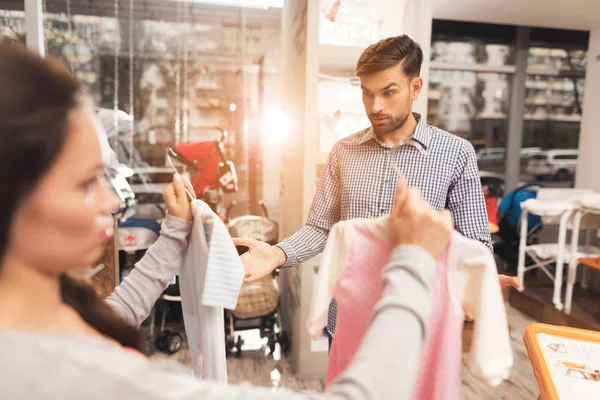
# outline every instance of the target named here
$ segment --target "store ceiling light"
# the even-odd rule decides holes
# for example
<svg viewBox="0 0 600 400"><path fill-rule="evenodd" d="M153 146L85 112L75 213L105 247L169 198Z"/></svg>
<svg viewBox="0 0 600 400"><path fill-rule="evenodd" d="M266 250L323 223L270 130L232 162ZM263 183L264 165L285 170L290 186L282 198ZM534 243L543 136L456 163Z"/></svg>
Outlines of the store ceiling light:
<svg viewBox="0 0 600 400"><path fill-rule="evenodd" d="M232 7L253 8L263 9L272 8L283 8L284 0L172 0L175 1L179 1L202 4L228 6Z"/></svg>

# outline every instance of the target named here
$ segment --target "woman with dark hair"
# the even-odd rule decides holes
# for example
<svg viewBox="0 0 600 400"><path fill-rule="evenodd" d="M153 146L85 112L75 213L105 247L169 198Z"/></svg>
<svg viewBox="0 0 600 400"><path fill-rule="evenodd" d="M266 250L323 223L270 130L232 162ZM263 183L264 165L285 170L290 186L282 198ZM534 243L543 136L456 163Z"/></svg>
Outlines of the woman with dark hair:
<svg viewBox="0 0 600 400"><path fill-rule="evenodd" d="M430 305L428 284L435 267L434 259L448 245L452 224L450 215L434 211L413 191L400 181L390 225L390 242L395 246L390 263L382 274L384 294L371 320L369 330L353 363L325 393L300 393L221 385L198 380L176 365L150 361L141 354L141 340L137 328L146 317L171 276L178 270L191 226L192 215L182 179L177 175L164 194L168 212L161 236L129 276L106 301L101 300L89 286L75 277L77 272L92 265L102 253L103 243L112 236L110 212L117 206L116 198L103 186L101 153L90 106L78 83L62 66L14 46L0 46L0 182L3 186L0 196L0 369L0 399L371 399L404 399L409 397L426 328L425 321Z"/></svg>

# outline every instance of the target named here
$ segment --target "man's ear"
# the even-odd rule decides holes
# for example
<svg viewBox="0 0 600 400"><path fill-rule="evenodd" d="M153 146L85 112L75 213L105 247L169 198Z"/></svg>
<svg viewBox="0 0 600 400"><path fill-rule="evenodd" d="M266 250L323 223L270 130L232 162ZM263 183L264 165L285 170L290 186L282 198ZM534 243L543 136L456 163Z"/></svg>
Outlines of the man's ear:
<svg viewBox="0 0 600 400"><path fill-rule="evenodd" d="M418 98L421 91L423 87L423 81L421 77L416 77L414 78L413 78L410 84L410 92L411 98L414 102Z"/></svg>

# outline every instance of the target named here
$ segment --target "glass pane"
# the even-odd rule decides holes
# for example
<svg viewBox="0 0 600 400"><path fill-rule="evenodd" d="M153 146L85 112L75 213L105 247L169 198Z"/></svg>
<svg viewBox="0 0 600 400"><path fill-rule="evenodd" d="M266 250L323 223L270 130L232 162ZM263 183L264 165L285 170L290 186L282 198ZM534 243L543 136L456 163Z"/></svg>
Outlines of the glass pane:
<svg viewBox="0 0 600 400"><path fill-rule="evenodd" d="M480 170L495 174L503 174L508 124L508 103L510 95L510 76L503 74L454 71L431 70L428 105L428 123L462 137L470 141L476 149Z"/></svg>
<svg viewBox="0 0 600 400"><path fill-rule="evenodd" d="M528 65L531 67L545 68L550 69L559 69L577 71L585 71L587 60L587 54L585 50L556 48L536 47L530 47L529 52Z"/></svg>
<svg viewBox="0 0 600 400"><path fill-rule="evenodd" d="M247 213L250 179L257 190L255 204L261 196L262 180L261 162L265 159L258 152L267 146L277 149L282 129L275 129L287 122L281 108L281 81L278 63L281 58L281 32L278 15L273 17L272 10L255 9L248 11L246 19L240 19L240 8L181 2L174 2L172 6L155 3L143 7L137 3L131 18L128 5L121 2L120 19L114 19L114 7L101 8L96 1L78 2L67 0L61 2L45 2L45 36L48 55L66 65L82 84L102 113L105 127L111 130L111 144L121 162L136 167L166 167L165 150L177 144L213 141L221 136L220 127L228 131L223 156L237 166L241 199L236 212ZM160 183L171 179L171 173L139 172L132 180ZM267 161L277 169L279 158L275 152ZM228 204L239 195L225 194L221 205ZM115 128L113 107L122 121ZM204 168L191 174L208 174ZM5 25L0 18L0 29Z"/></svg>
<svg viewBox="0 0 600 400"><path fill-rule="evenodd" d="M25 27L24 14L22 11L6 10L0 10L0 44L17 44L19 43L25 45L26 34L25 33Z"/></svg>
<svg viewBox="0 0 600 400"><path fill-rule="evenodd" d="M488 44L477 41L453 41L433 40L431 50L431 61L447 63L466 64L480 64L501 66L508 65L514 65L514 46L502 44Z"/></svg>
<svg viewBox="0 0 600 400"><path fill-rule="evenodd" d="M538 147L543 154L538 157L524 157L521 168L521 182L543 182L544 186L568 187L573 185L577 166L577 156L573 151L557 153L553 150L578 149L581 116L584 93L584 77L587 55L585 51L572 49L532 47L529 52L529 68L546 69L560 76L532 75L527 77L524 118L523 147Z"/></svg>

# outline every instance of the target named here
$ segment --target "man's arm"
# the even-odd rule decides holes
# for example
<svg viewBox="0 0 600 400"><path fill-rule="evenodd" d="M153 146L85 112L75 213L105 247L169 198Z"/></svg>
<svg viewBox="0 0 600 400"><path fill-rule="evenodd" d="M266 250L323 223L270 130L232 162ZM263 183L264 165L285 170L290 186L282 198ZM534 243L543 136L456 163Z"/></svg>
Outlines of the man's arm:
<svg viewBox="0 0 600 400"><path fill-rule="evenodd" d="M465 142L462 150L457 161L456 174L454 182L449 191L447 201L447 207L450 211L454 219L456 230L466 237L480 241L484 244L493 252L493 248L492 244L487 212L480 179L476 155L474 148L470 143Z"/></svg>
<svg viewBox="0 0 600 400"><path fill-rule="evenodd" d="M309 214L306 225L293 235L277 245L284 253L285 263L281 266L285 268L294 266L310 259L323 251L329 231L333 225L339 221L340 215L340 199L341 195L339 165L339 144L335 144L328 157L323 175L320 180Z"/></svg>

